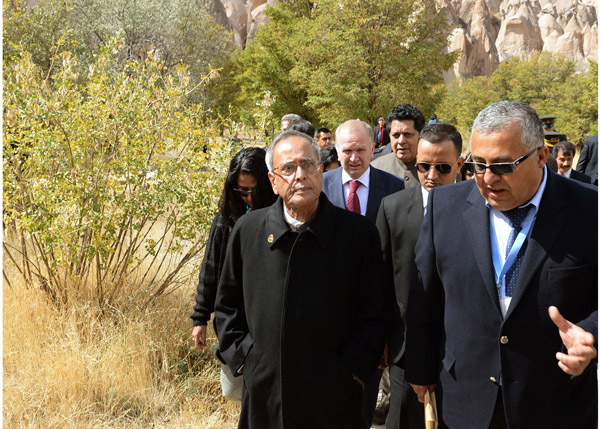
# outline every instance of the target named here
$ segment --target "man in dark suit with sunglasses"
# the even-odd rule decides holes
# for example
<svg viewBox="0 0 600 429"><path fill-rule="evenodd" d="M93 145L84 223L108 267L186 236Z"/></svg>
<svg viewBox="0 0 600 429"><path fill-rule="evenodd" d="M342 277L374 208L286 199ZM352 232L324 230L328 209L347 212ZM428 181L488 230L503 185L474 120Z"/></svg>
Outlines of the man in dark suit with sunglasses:
<svg viewBox="0 0 600 429"><path fill-rule="evenodd" d="M409 188L386 197L382 200L377 220L377 226L380 233L384 263L384 273L386 281L391 284L395 294L394 319L388 347L389 352L390 394L389 409L386 425L386 429L409 428L424 428L424 420L423 405L418 402L416 395L404 377L404 345L406 322L406 310L411 276L414 264L414 252L424 214L426 210L428 194L433 188L455 183L456 176L465 161L461 158L462 146L462 137L456 128L448 124L431 124L422 129L417 147L416 165L421 186Z"/></svg>
<svg viewBox="0 0 600 429"><path fill-rule="evenodd" d="M472 161L467 164L475 173L475 179L431 191L427 211L416 248L417 277L411 284L407 316L406 376L421 401L426 391L441 383L443 395L443 420L450 427L464 428L597 427L597 407L596 347L597 341L597 191L551 172L544 166L548 153L539 117L531 107L521 102L501 101L488 106L475 118L471 139ZM574 220L589 227L585 234L579 234L572 228Z"/></svg>

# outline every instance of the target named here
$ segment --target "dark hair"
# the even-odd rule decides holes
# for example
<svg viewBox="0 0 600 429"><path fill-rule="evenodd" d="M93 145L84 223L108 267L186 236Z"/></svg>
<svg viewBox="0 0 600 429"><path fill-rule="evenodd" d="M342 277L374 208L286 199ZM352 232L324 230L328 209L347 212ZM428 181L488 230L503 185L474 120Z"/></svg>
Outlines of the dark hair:
<svg viewBox="0 0 600 429"><path fill-rule="evenodd" d="M393 109L389 114L386 121L386 129L389 134L391 126L392 121L397 120L401 121L406 120L414 120L414 128L420 133L425 125L425 119L423 114L418 107L407 104L400 104Z"/></svg>
<svg viewBox="0 0 600 429"><path fill-rule="evenodd" d="M252 197L252 201L253 209L259 209L270 205L274 203L277 197L273 192L271 184L268 178L268 171L265 162L265 150L258 147L242 148L233 158L230 163L229 170L226 176L221 197L219 201L219 210L224 224L231 228L240 217L247 212L243 199L233 190L238 187L237 182L240 173L251 174L256 180L256 184Z"/></svg>
<svg viewBox="0 0 600 429"><path fill-rule="evenodd" d="M465 157L465 162L461 168L460 172L461 180L463 181L467 180L467 179L466 175L468 170L468 165L465 163L471 160L470 159L472 154L470 151Z"/></svg>
<svg viewBox="0 0 600 429"><path fill-rule="evenodd" d="M550 170L554 172L554 173L558 173L558 164L556 159L553 154L551 154L549 153L547 157L546 164Z"/></svg>
<svg viewBox="0 0 600 429"><path fill-rule="evenodd" d="M570 142L566 141L561 141L557 143L556 143L553 148L552 154L556 157L558 156L559 152L561 152L565 154L569 154L569 153L574 156L576 152L576 148L574 144Z"/></svg>
<svg viewBox="0 0 600 429"><path fill-rule="evenodd" d="M330 130L327 128L319 128L316 133L316 138L319 139L321 135L321 134L326 133L332 134L331 130Z"/></svg>
<svg viewBox="0 0 600 429"><path fill-rule="evenodd" d="M434 113L433 113L430 118L430 120L434 120L438 119L436 114Z"/></svg>
<svg viewBox="0 0 600 429"><path fill-rule="evenodd" d="M425 126L420 133L420 139L423 139L433 144L440 143L449 140L451 140L459 157L462 152L462 137L458 130L453 125L442 123L435 124L430 124Z"/></svg>
<svg viewBox="0 0 600 429"><path fill-rule="evenodd" d="M332 145L327 145L322 148L320 155L320 159L323 164L324 172L332 163L339 162L338 157L337 151L335 145L331 144Z"/></svg>
<svg viewBox="0 0 600 429"><path fill-rule="evenodd" d="M315 128L312 123L304 119L296 119L291 122L286 130L294 130L299 131L307 135L312 138L314 138Z"/></svg>

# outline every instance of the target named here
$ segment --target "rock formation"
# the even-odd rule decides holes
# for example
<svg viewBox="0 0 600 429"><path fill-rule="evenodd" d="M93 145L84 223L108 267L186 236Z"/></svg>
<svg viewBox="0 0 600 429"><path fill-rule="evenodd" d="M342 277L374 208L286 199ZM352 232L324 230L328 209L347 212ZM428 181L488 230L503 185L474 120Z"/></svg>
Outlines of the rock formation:
<svg viewBox="0 0 600 429"><path fill-rule="evenodd" d="M440 9L444 11L454 29L451 36L450 50L463 52L460 59L445 75L446 82L458 76L468 77L479 75L490 75L501 61L505 61L515 56L528 56L535 52L544 51L561 53L575 61L577 70L583 72L587 71L589 59L597 61L598 49L598 24L595 0L438 0ZM253 39L257 29L266 21L265 8L276 4L276 0L214 0L222 3L236 44L241 47Z"/></svg>

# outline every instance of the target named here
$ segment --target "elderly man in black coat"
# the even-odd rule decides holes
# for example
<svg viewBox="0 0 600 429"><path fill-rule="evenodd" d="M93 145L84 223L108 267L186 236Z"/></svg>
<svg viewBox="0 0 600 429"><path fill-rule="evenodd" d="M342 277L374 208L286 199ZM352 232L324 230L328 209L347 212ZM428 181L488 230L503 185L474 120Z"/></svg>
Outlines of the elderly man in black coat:
<svg viewBox="0 0 600 429"><path fill-rule="evenodd" d="M245 375L239 428L360 428L363 383L378 366L390 325L390 300L381 277L382 261L379 236L374 225L362 216L333 206L321 192L322 176L318 147L312 139L295 131L287 131L277 137L268 149L266 158L273 190L281 197L271 207L251 212L241 218L233 229L216 300L216 323L220 348L218 354L237 375Z"/></svg>

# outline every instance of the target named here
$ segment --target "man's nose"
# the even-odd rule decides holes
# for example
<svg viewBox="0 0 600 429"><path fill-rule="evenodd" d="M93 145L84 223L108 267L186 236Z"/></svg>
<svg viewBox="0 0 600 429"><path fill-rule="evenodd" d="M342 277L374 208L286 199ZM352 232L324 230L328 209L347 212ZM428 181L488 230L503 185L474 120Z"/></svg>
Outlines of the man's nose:
<svg viewBox="0 0 600 429"><path fill-rule="evenodd" d="M489 168L486 168L484 175L484 182L488 184L493 183L498 180L500 176L492 172L493 171Z"/></svg>

